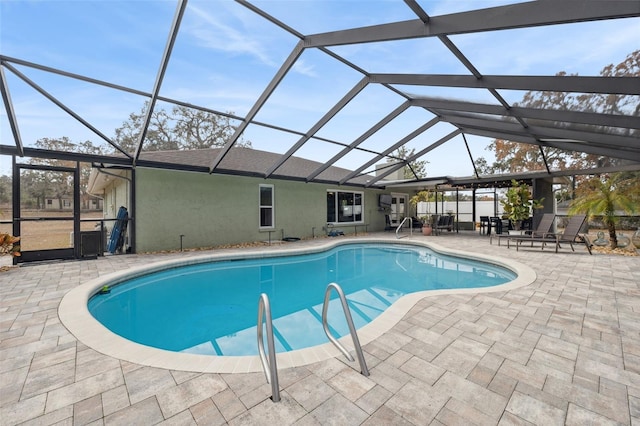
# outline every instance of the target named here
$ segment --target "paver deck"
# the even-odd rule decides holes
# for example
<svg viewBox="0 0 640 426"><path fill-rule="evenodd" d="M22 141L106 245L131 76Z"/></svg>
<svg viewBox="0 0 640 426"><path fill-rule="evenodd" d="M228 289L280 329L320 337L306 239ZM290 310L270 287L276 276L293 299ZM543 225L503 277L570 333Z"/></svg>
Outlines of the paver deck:
<svg viewBox="0 0 640 426"><path fill-rule="evenodd" d="M247 425L354 425L565 424L569 425L600 424L640 425L640 258L595 253L592 257L581 246L556 253L523 247L520 251L490 244L488 237L470 233L411 238L432 239L441 246L513 259L534 269L537 275L534 283L518 289L488 293L425 296L391 329L363 347L371 375L367 378L358 373L358 365L337 357L303 366L280 370L281 403L271 402L271 390L262 373L226 374L188 372L151 367L105 356L81 343L60 322L57 309L64 294L90 279L152 262L196 254L190 253L112 256L91 260L23 266L0 274L0 424L148 425L152 424Z"/></svg>

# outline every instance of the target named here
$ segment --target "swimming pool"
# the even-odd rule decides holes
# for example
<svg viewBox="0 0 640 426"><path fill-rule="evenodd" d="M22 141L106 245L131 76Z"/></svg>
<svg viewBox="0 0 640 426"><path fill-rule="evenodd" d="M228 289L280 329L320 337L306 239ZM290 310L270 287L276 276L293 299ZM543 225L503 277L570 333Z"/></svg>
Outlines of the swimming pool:
<svg viewBox="0 0 640 426"><path fill-rule="evenodd" d="M277 353L296 350L328 342L321 322L322 305L326 287L331 282L339 283L346 295L356 328L360 328L373 320L401 297L415 292L439 289L472 288L492 286L514 280L513 271L484 262L439 254L428 248L401 244L369 244L342 245L321 253L269 258L220 261L169 269L136 278L114 287L109 294L97 294L89 300L89 312L114 333L138 343L166 350L220 356L257 355L256 336L256 313L259 294L266 293L270 300ZM349 332L338 300L333 294L328 313L329 325L335 336L344 336Z"/></svg>
<svg viewBox="0 0 640 426"><path fill-rule="evenodd" d="M254 275L260 278L257 283L247 285L255 291L255 296L250 296L251 308L247 308L249 318L246 329L254 327L254 332L240 330L234 334L251 334L248 346L255 347L255 323L257 319L258 292L269 293L277 332L288 334L288 328L309 329L301 318L313 319L319 328L321 323L315 317L320 314L322 300L327 283L337 281L344 289L351 306L361 343L365 345L380 336L398 322L419 300L428 295L456 293L478 293L507 290L531 283L535 280L535 274L530 268L513 261L442 248L435 244L404 240L401 247L394 245L398 241L384 238L360 238L352 240L342 239L311 242L313 246L295 243L295 249L279 248L242 249L235 252L224 251L200 255L178 254L166 257L163 261L110 274L78 286L64 296L59 308L59 315L62 322L81 342L103 354L145 365L178 370L225 373L261 371L259 358L254 355L222 356L204 355L200 343L176 349L186 352L176 352L134 342L108 330L89 313L88 303L103 285L110 285L114 296L127 286L121 283L158 278L154 273L185 267L207 270L215 260L218 266L236 268L243 262L236 259L243 257L250 263L269 256L275 264L269 267L254 265ZM484 270L487 275L493 275L497 266L505 268L516 278L504 284L470 289L450 289L439 285L439 289L426 291L413 289L414 293L407 293L408 289L389 287L376 278L392 276L396 282L406 286L407 279L400 279L403 274L416 275L414 266L437 262L448 266L438 274L450 274L457 269L471 269ZM283 309L277 301L279 293L301 293L297 289L308 284L298 282L289 284L287 291L274 291L272 279L283 271L298 268L306 255L320 263L321 267L304 268L307 277L321 277L323 282L317 302L309 307L294 309L300 300L290 298ZM340 355L339 351L329 342L301 349L287 337L278 341L284 350L288 344L292 351L278 353L278 365L282 368L303 365ZM327 257L325 252L351 245L356 242L384 244L378 248L373 267L363 264L362 247L350 252L339 250ZM357 289L351 281L338 274L349 271L358 275L365 269L377 270L374 289ZM220 303L220 297L206 298L214 315L226 318L241 308L234 303ZM329 313L330 324L334 319L341 323L333 327L342 334L346 329L342 310L332 308ZM215 351L218 344L224 354L228 344L225 333L221 341L203 345ZM463 268L454 267L450 255L472 261ZM407 246L415 247L419 250L404 258ZM129 318L138 316L139 307L129 311ZM309 333L317 336L327 342L323 332ZM274 259L283 255L290 256L285 259ZM198 318L204 318L201 308ZM210 317L201 323L209 324ZM141 287L153 288L149 285L137 285ZM350 338L343 340L349 346Z"/></svg>

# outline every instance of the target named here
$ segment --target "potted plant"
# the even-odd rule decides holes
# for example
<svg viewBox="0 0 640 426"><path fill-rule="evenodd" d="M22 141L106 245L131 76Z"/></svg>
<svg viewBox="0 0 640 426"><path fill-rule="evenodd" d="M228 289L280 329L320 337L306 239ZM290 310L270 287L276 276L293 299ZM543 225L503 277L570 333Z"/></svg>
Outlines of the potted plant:
<svg viewBox="0 0 640 426"><path fill-rule="evenodd" d="M433 230L432 227L431 219L431 215L427 215L425 216L421 216L420 219L422 222L422 231L423 235L428 236L432 235Z"/></svg>
<svg viewBox="0 0 640 426"><path fill-rule="evenodd" d="M21 249L19 243L21 237L15 237L9 234L0 233L0 255L5 255L7 254L12 256L17 257L21 255L20 251Z"/></svg>
<svg viewBox="0 0 640 426"><path fill-rule="evenodd" d="M417 204L420 202L428 202L430 197L430 192L426 190L417 192L413 197L410 198L410 202L413 206L417 208ZM421 216L422 224L423 222L422 230L422 234L427 236L432 234L431 215Z"/></svg>
<svg viewBox="0 0 640 426"><path fill-rule="evenodd" d="M533 209L543 208L541 202L545 199L536 200L532 198L532 195L528 185L512 180L512 186L506 191L506 199L500 201L504 210L504 217L510 220L513 224L516 232L520 232L522 226L522 222L530 217Z"/></svg>

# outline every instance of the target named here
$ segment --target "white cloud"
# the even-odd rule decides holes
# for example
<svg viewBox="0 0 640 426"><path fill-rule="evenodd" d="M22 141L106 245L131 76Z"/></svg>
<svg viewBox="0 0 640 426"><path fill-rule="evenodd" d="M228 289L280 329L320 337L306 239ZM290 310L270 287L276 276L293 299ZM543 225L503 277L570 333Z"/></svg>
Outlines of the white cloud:
<svg viewBox="0 0 640 426"><path fill-rule="evenodd" d="M292 68L292 70L300 74L310 77L315 77L318 75L315 71L315 67L313 65L309 65L302 59L298 59Z"/></svg>
<svg viewBox="0 0 640 426"><path fill-rule="evenodd" d="M597 62L601 64L599 71L607 65L620 63L625 59L628 54L640 47L640 19L632 19L620 21L617 25L611 25L610 30L604 32L595 37L589 45L598 44L598 49L584 49L584 54L585 58L592 62Z"/></svg>
<svg viewBox="0 0 640 426"><path fill-rule="evenodd" d="M196 25L184 29L198 40L205 47L234 54L234 56L243 54L257 58L261 63L275 67L279 65L269 57L265 52L267 51L266 46L262 45L255 37L251 38L251 33L246 30L244 25L237 29L221 21L211 14L202 9L195 6L189 6L188 10L193 13L199 18L200 22L196 22ZM219 6L224 5L224 2L219 2ZM236 14L236 18L240 15Z"/></svg>
<svg viewBox="0 0 640 426"><path fill-rule="evenodd" d="M462 52L476 67L482 74L533 75L553 75L560 71L582 75L597 75L602 68L611 63L619 63L637 44L636 40L640 39L640 21L636 18L618 21L602 21L499 31L494 33L479 33L451 36L450 38Z"/></svg>

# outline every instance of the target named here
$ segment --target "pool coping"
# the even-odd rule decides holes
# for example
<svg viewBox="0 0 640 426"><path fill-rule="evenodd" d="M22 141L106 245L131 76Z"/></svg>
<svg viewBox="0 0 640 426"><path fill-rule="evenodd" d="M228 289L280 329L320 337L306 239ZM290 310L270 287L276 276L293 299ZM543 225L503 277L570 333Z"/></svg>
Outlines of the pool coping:
<svg viewBox="0 0 640 426"><path fill-rule="evenodd" d="M58 309L60 321L76 339L91 348L107 356L146 366L182 371L209 373L246 373L263 371L259 355L245 356L216 356L174 352L150 347L136 343L117 335L106 328L91 315L88 309L87 301L105 285L114 285L131 278L171 267L186 266L212 261L235 259L263 258L314 253L326 251L340 245L365 243L410 244L429 248L439 253L474 260L479 260L504 267L516 273L517 278L504 284L490 287L423 291L403 296L370 323L356 330L362 347L384 334L402 319L417 302L426 297L449 294L469 294L501 292L519 288L533 283L536 279L534 269L510 259L445 248L433 242L406 239L394 240L382 238L359 237L327 241L317 245L270 251L255 249L245 249L241 252L210 253L203 255L160 261L147 265L109 274L89 281L71 290L63 297ZM301 366L344 355L331 343L327 343L318 346L276 354L276 362L279 369ZM338 340L352 352L351 337L347 335Z"/></svg>

